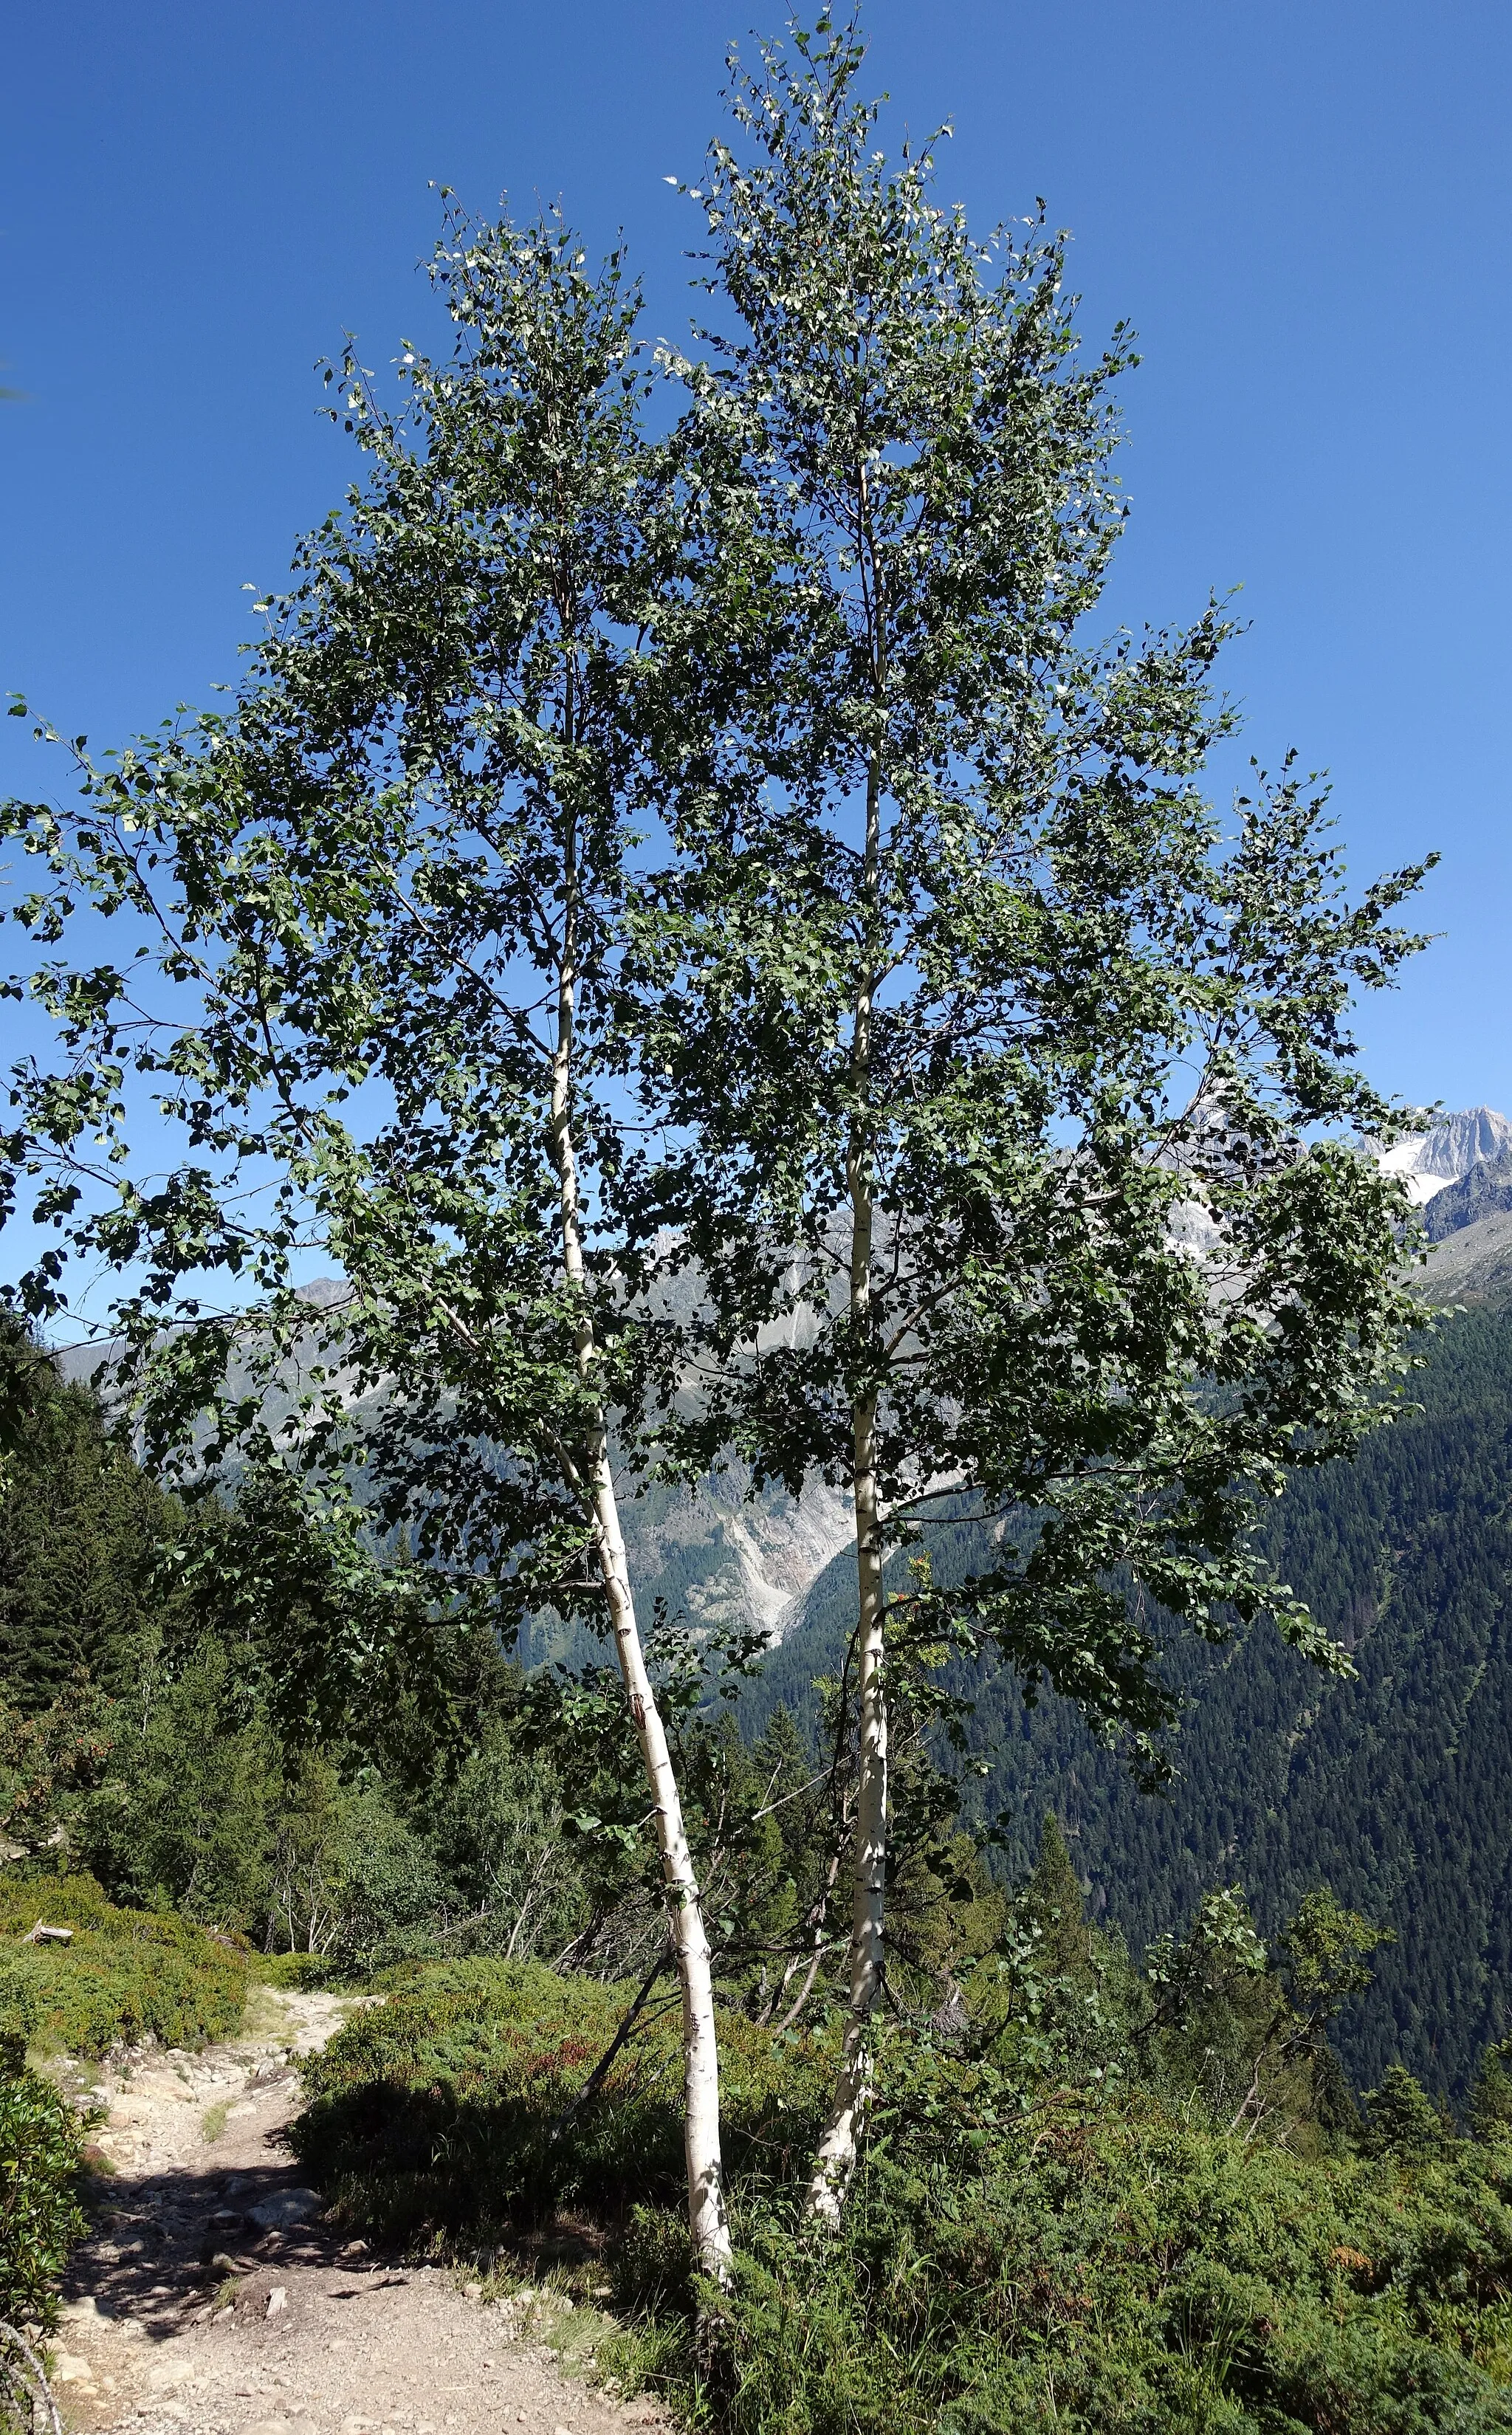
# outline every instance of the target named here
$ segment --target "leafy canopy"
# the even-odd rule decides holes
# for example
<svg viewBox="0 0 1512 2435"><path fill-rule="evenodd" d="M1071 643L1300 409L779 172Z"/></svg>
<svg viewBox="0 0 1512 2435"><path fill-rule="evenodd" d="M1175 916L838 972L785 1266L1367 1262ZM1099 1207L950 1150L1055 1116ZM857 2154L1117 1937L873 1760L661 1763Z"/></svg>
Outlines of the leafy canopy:
<svg viewBox="0 0 1512 2435"><path fill-rule="evenodd" d="M453 210L431 269L455 329L450 357L404 350L400 413L350 355L327 374L367 478L306 543L234 703L96 765L81 754L78 807L10 806L6 821L48 875L15 915L47 952L12 986L52 1015L64 1051L58 1070L18 1069L8 1166L60 1235L18 1289L39 1317L63 1307L68 1257L101 1259L122 1283L112 1314L152 1453L195 1470L293 1463L338 1504L353 1482L387 1547L421 1564L430 1591L505 1624L545 1597L567 1613L584 1601L583 1450L602 1397L633 1415L647 1356L625 1297L615 1078L627 1060L613 993L630 809L646 778L645 721L637 709L662 537L661 475L639 429L638 299L618 254L595 273L560 220L472 227ZM581 1184L585 1277L562 1278L556 1134L571 1123ZM80 968L69 953L83 903L139 945L125 961ZM126 1144L143 1086L180 1156L153 1183ZM574 1062L564 1098L552 1062L569 977ZM344 1280L334 1297L301 1291L316 1253ZM592 1311L599 1354L591 1383L578 1361L580 1322Z"/></svg>
<svg viewBox="0 0 1512 2435"><path fill-rule="evenodd" d="M669 1437L688 1460L734 1445L761 1480L852 1479L862 1422L893 1543L920 1537L945 1491L992 1526L988 1562L957 1592L920 1592L921 1617L998 1644L1030 1686L1046 1680L1154 1764L1147 1735L1164 1712L1139 1612L1148 1598L1209 1635L1266 1607L1313 1657L1337 1662L1297 1600L1262 1571L1248 1543L1255 1511L1295 1468L1348 1450L1381 1415L1410 1307L1396 1277L1399 1194L1361 1148L1396 1120L1358 1070L1347 1012L1355 989L1383 987L1418 942L1390 920L1420 874L1402 871L1348 903L1320 791L1290 764L1220 818L1202 789L1204 764L1235 722L1213 675L1230 623L1212 606L1189 630L1097 637L1095 614L1125 509L1111 470L1127 332L1089 359L1063 283L1063 243L1038 223L982 240L936 199L930 149L889 164L857 82L863 46L826 17L732 78L739 146L714 145L701 186L714 310L679 443L701 547L678 666L707 711L732 660L743 681L701 734L691 720L674 806L677 860L639 898L647 1049L678 1133L646 1195L700 1287L703 1399Z"/></svg>

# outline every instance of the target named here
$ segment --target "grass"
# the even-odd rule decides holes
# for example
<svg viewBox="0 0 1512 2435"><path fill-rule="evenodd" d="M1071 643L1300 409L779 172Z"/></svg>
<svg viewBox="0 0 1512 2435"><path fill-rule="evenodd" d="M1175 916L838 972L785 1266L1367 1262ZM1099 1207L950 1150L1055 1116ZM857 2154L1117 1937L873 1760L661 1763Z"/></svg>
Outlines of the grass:
<svg viewBox="0 0 1512 2435"><path fill-rule="evenodd" d="M287 2036L289 2025L288 2014L278 1991L254 1975L249 1982L242 2029L247 2037L277 2041Z"/></svg>
<svg viewBox="0 0 1512 2435"><path fill-rule="evenodd" d="M230 2099L220 2099L209 2106L202 2116L200 2128L201 2138L204 2144L213 2145L220 2138L225 2129L230 2109Z"/></svg>
<svg viewBox="0 0 1512 2435"><path fill-rule="evenodd" d="M601 2268L594 2262L584 2268L556 2264L531 2279L523 2279L517 2264L506 2265L494 2254L457 2271L456 2284L472 2291L501 2323L505 2340L536 2343L548 2350L567 2373L582 2380L593 2380L601 2356L622 2332L618 2323L595 2304L610 2296L611 2287L601 2280Z"/></svg>

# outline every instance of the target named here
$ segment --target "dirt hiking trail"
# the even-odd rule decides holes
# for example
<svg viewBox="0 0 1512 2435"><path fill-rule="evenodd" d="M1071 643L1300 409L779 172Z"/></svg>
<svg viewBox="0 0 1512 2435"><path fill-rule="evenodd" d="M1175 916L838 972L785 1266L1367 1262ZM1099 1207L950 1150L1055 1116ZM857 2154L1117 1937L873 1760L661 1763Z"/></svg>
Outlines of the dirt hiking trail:
<svg viewBox="0 0 1512 2435"><path fill-rule="evenodd" d="M320 2200L303 2185L284 2135L301 2100L295 2057L320 2047L352 2007L329 1994L256 1992L242 2038L198 2052L135 2053L102 2076L96 2092L111 2113L94 2136L115 2174L101 2185L91 2235L70 2264L54 2353L54 2388L68 2424L87 2435L603 2435L634 2425L663 2430L670 2422L645 2399L622 2404L564 2374L557 2357L584 2356L606 2325L595 2310L541 2288L495 2299L448 2269L383 2261L320 2220Z"/></svg>

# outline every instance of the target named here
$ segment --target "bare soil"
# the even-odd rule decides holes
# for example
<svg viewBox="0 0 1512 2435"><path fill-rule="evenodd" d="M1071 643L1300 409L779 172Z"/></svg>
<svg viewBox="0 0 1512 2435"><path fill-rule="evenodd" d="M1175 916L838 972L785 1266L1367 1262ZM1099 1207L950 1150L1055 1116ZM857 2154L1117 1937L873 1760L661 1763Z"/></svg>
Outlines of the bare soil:
<svg viewBox="0 0 1512 2435"><path fill-rule="evenodd" d="M53 2347L55 2392L79 2435L602 2435L636 2423L662 2430L669 2422L646 2400L623 2403L577 2379L609 2321L541 2284L511 2292L443 2268L373 2256L322 2220L319 2198L303 2185L284 2133L301 2100L295 2058L324 2044L351 2005L333 1995L258 1991L242 2038L199 2053L137 2053L103 2075L98 2090L110 2119L95 2134L105 2168L93 2236L75 2255L65 2286L61 2326Z"/></svg>

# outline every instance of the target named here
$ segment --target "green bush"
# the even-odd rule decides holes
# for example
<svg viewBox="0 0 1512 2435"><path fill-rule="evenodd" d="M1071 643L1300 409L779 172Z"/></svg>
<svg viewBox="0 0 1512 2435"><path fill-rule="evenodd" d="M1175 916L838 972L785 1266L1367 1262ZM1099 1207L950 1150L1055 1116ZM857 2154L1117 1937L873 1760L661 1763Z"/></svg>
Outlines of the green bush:
<svg viewBox="0 0 1512 2435"><path fill-rule="evenodd" d="M257 1983L281 1990L321 1990L348 1983L351 1974L328 1955L288 1951L271 1954L252 1954L249 1962L250 1977Z"/></svg>
<svg viewBox="0 0 1512 2435"><path fill-rule="evenodd" d="M657 2383L687 2418L741 2435L1024 2435L1042 2428L1110 2435L1485 2435L1512 2424L1512 2139L1463 2140L1436 2117L1431 2144L1393 2082L1393 2139L1300 2155L1264 2130L1247 2139L1159 2088L1111 2081L1024 2091L988 2059L966 2060L914 2029L882 2031L868 2155L840 2236L817 2236L799 2220L797 2198L833 2057L822 2037L782 2043L734 2014L722 2018L726 2148L739 2254L735 2283L695 2354L681 2201L680 2045L675 2007L635 2030L595 2100L556 2128L624 2015L625 1994L526 1965L471 1962L391 1975L388 2003L356 2016L305 2069L310 2102L295 2132L302 2162L356 2223L390 2236L488 2238L568 2209L596 2216L635 2324L610 2361L628 2378Z"/></svg>
<svg viewBox="0 0 1512 2435"><path fill-rule="evenodd" d="M177 1916L121 1909L111 1904L94 1878L0 1875L0 2016L26 2019L26 2034L80 2056L97 2057L120 2041L136 2042L150 2035L165 2046L195 2046L230 2033L240 2021L246 2000L249 1956L238 1940L221 1940ZM74 1930L70 1944L29 1944L20 1941L38 1920Z"/></svg>
<svg viewBox="0 0 1512 2435"><path fill-rule="evenodd" d="M303 2068L309 2105L293 2131L301 2163L336 2198L349 2219L392 2237L434 2231L475 2239L567 2206L587 2206L616 2219L637 2202L671 2202L683 2177L680 2025L674 1996L649 2007L597 2094L558 2135L555 2128L615 2035L628 2000L625 1990L558 1976L541 1964L471 1960L390 1971L373 1982L389 1999L354 2016ZM770 2036L738 2014L720 2019L726 2145L739 2170L780 2180L797 2167L814 2134L831 2064L808 2039L775 2051Z"/></svg>
<svg viewBox="0 0 1512 2435"><path fill-rule="evenodd" d="M26 1967L26 1958L0 1952L0 2069L23 2067L27 2046L40 2029L42 2018L41 1991L34 1972Z"/></svg>
<svg viewBox="0 0 1512 2435"><path fill-rule="evenodd" d="M1057 2093L982 2138L978 2090L950 2091L951 2068L935 2058L926 2076L901 2045L883 2056L873 2138L840 2237L819 2237L799 2220L794 2201L736 2196L737 2278L695 2361L686 2315L662 2307L613 2362L658 2383L693 2416L708 2409L728 2435L1020 2435L1074 2428L1101 2435L1481 2435L1512 2426L1512 2147L1446 2139L1434 2155L1304 2157L1194 2124L1148 2095Z"/></svg>
<svg viewBox="0 0 1512 2435"><path fill-rule="evenodd" d="M56 2317L56 2287L71 2246L86 2229L75 2188L81 2165L81 2127L72 2108L46 2078L16 2063L13 2050L0 2053L0 2319L17 2324L32 2319L50 2328Z"/></svg>

